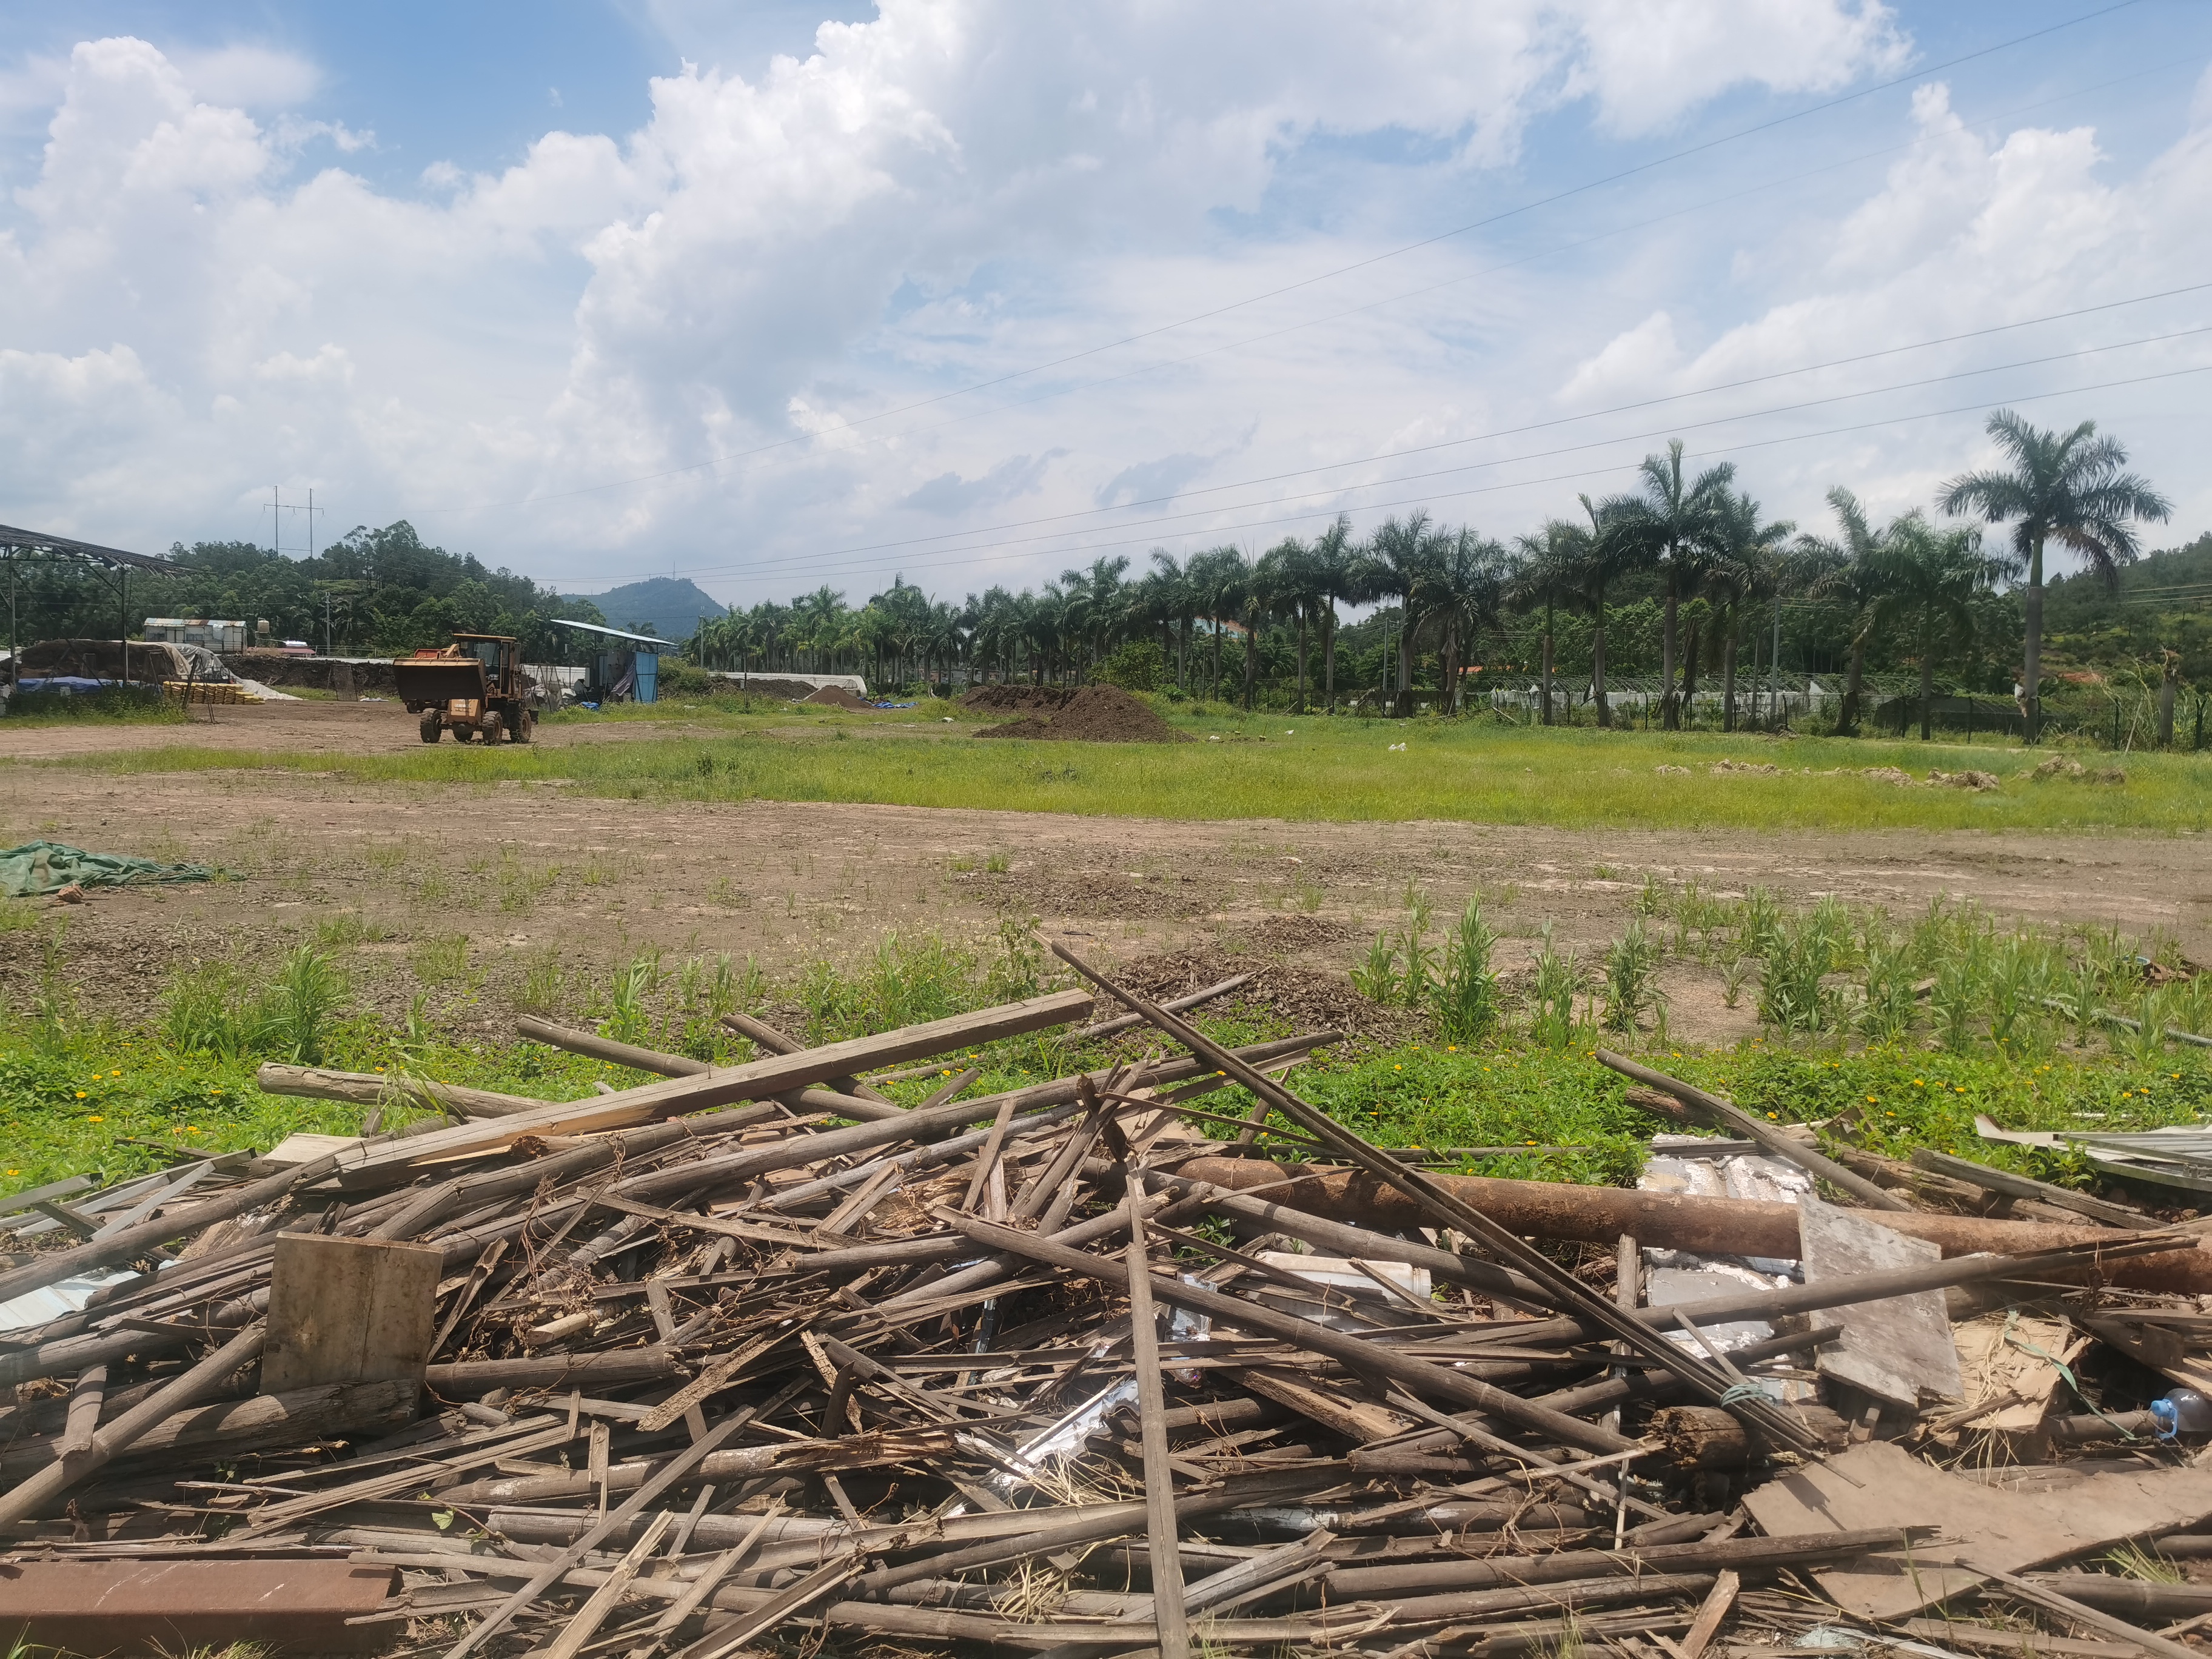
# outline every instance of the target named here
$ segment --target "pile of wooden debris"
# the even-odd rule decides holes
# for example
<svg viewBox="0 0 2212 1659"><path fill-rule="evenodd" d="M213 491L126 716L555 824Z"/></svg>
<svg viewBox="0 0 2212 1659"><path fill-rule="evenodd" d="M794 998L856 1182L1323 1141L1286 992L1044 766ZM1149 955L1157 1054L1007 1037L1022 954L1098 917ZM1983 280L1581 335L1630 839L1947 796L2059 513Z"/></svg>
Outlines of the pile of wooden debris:
<svg viewBox="0 0 2212 1659"><path fill-rule="evenodd" d="M1409 1656L1607 1647L1637 1659L1900 1646L1916 1653L2192 1654L2212 1586L2141 1567L2212 1560L2212 1474L2185 1392L2152 1413L2090 1398L2086 1347L2212 1394L2212 1255L2204 1235L2053 1188L2022 1194L1946 1171L1847 1168L1786 1131L1623 1060L1653 1104L1725 1127L1806 1184L1799 1201L1445 1176L1370 1145L1293 1094L1282 1078L1333 1032L1231 1050L1067 957L1090 988L811 1049L738 1016L758 1057L718 1068L541 1025L532 1034L661 1073L664 1081L564 1103L422 1085L447 1115L420 1131L286 1148L239 1169L204 1162L118 1196L52 1192L9 1201L34 1245L0 1273L1 1375L15 1388L0 1421L0 1636L94 1652L252 1640L292 1650L725 1656L769 1644L1008 1650L1080 1659L1268 1648ZM1146 1058L989 1097L968 1072L908 1109L863 1079L1086 1018L1150 1033ZM1941 1183L2052 1207L2027 1220L1931 1210L1924 1193ZM272 1067L267 1085L341 1097L392 1085ZM1615 1250L1611 1294L1570 1267L1573 1239ZM1241 1118L1191 1103L1227 1084L1244 1090Z"/></svg>

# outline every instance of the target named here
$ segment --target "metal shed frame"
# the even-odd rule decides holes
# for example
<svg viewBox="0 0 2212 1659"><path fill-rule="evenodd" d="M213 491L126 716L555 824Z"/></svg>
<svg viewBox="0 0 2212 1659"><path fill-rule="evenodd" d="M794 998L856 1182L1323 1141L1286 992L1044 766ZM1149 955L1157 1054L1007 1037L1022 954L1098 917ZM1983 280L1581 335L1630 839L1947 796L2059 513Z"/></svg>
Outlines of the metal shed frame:
<svg viewBox="0 0 2212 1659"><path fill-rule="evenodd" d="M16 571L21 560L52 565L72 563L94 569L111 580L118 601L118 639L122 654L122 680L128 684L128 575L132 569L161 575L183 575L185 568L172 561L0 524L0 560L4 560L8 572L9 643L9 683L11 692L21 684Z"/></svg>

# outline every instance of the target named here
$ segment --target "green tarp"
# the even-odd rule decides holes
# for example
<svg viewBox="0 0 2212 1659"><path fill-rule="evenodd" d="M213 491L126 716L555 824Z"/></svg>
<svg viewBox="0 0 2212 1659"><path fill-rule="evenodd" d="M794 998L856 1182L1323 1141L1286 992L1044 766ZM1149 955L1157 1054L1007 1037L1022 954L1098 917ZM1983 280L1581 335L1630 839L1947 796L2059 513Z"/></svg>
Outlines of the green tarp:
<svg viewBox="0 0 2212 1659"><path fill-rule="evenodd" d="M94 853L64 844L40 841L0 851L0 895L16 898L52 893L72 884L87 887L212 880L214 872L201 865L168 865L122 855Z"/></svg>

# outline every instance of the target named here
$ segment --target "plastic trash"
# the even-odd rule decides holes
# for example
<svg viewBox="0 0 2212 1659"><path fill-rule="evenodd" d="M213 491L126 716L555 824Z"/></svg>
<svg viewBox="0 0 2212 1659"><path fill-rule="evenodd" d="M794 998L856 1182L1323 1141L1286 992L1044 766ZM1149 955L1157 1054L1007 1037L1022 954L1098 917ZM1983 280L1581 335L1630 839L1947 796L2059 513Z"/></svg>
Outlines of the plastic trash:
<svg viewBox="0 0 2212 1659"><path fill-rule="evenodd" d="M2163 1440L2173 1439L2183 1434L2212 1434L2212 1401L2198 1391L2178 1388L2164 1397L2152 1401L2149 1409L2157 1428L2158 1437Z"/></svg>

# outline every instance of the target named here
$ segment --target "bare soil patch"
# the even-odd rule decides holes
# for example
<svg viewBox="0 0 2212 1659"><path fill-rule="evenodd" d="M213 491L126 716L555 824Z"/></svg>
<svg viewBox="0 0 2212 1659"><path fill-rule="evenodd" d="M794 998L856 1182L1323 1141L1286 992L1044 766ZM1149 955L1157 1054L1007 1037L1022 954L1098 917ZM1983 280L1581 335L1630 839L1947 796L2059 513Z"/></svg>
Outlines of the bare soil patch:
<svg viewBox="0 0 2212 1659"><path fill-rule="evenodd" d="M1016 720L978 731L977 737L1108 742L1187 743L1195 740L1188 734L1174 730L1147 702L1117 686L1094 685L1079 688L1056 708L1036 710Z"/></svg>
<svg viewBox="0 0 2212 1659"><path fill-rule="evenodd" d="M57 959L84 1013L144 1021L174 971L226 954L272 964L295 944L334 937L364 1006L398 1019L418 991L446 1026L489 1036L511 1031L514 1000L532 969L556 968L576 998L641 950L679 957L727 951L786 979L814 960L854 961L890 929L932 930L989 951L1009 909L1109 962L1189 957L1208 983L1231 957L1268 963L1267 994L1297 1018L1358 1030L1346 971L1376 932L1403 927L1409 885L1430 896L1440 927L1475 894L1503 934L1496 964L1510 986L1525 975L1543 924L1591 964L1626 926L1645 878L1729 896L1761 885L1800 905L1828 893L1905 915L1944 896L2029 922L2115 925L2135 937L2170 929L2193 960L2212 958L2212 846L2205 839L1890 831L1845 834L1574 831L1452 823L1202 823L811 803L645 804L587 797L560 784L378 785L292 771L149 773L119 778L36 764L13 768L0 806L0 846L43 836L101 850L219 865L241 878L207 887L98 892L84 905L38 908L40 927L0 934L0 997L22 1007L43 973L47 927L63 929ZM1662 978L1680 1038L1722 1042L1753 1030L1754 985L1728 1008L1718 972L1672 957ZM193 729L248 732L258 747L282 726L355 747L386 730L377 705L298 704L221 714L313 711ZM665 733L655 722L619 722L546 734L574 742ZM51 727L7 733L16 752L79 731ZM416 744L413 724L391 705L394 746ZM142 748L148 728L123 729Z"/></svg>

